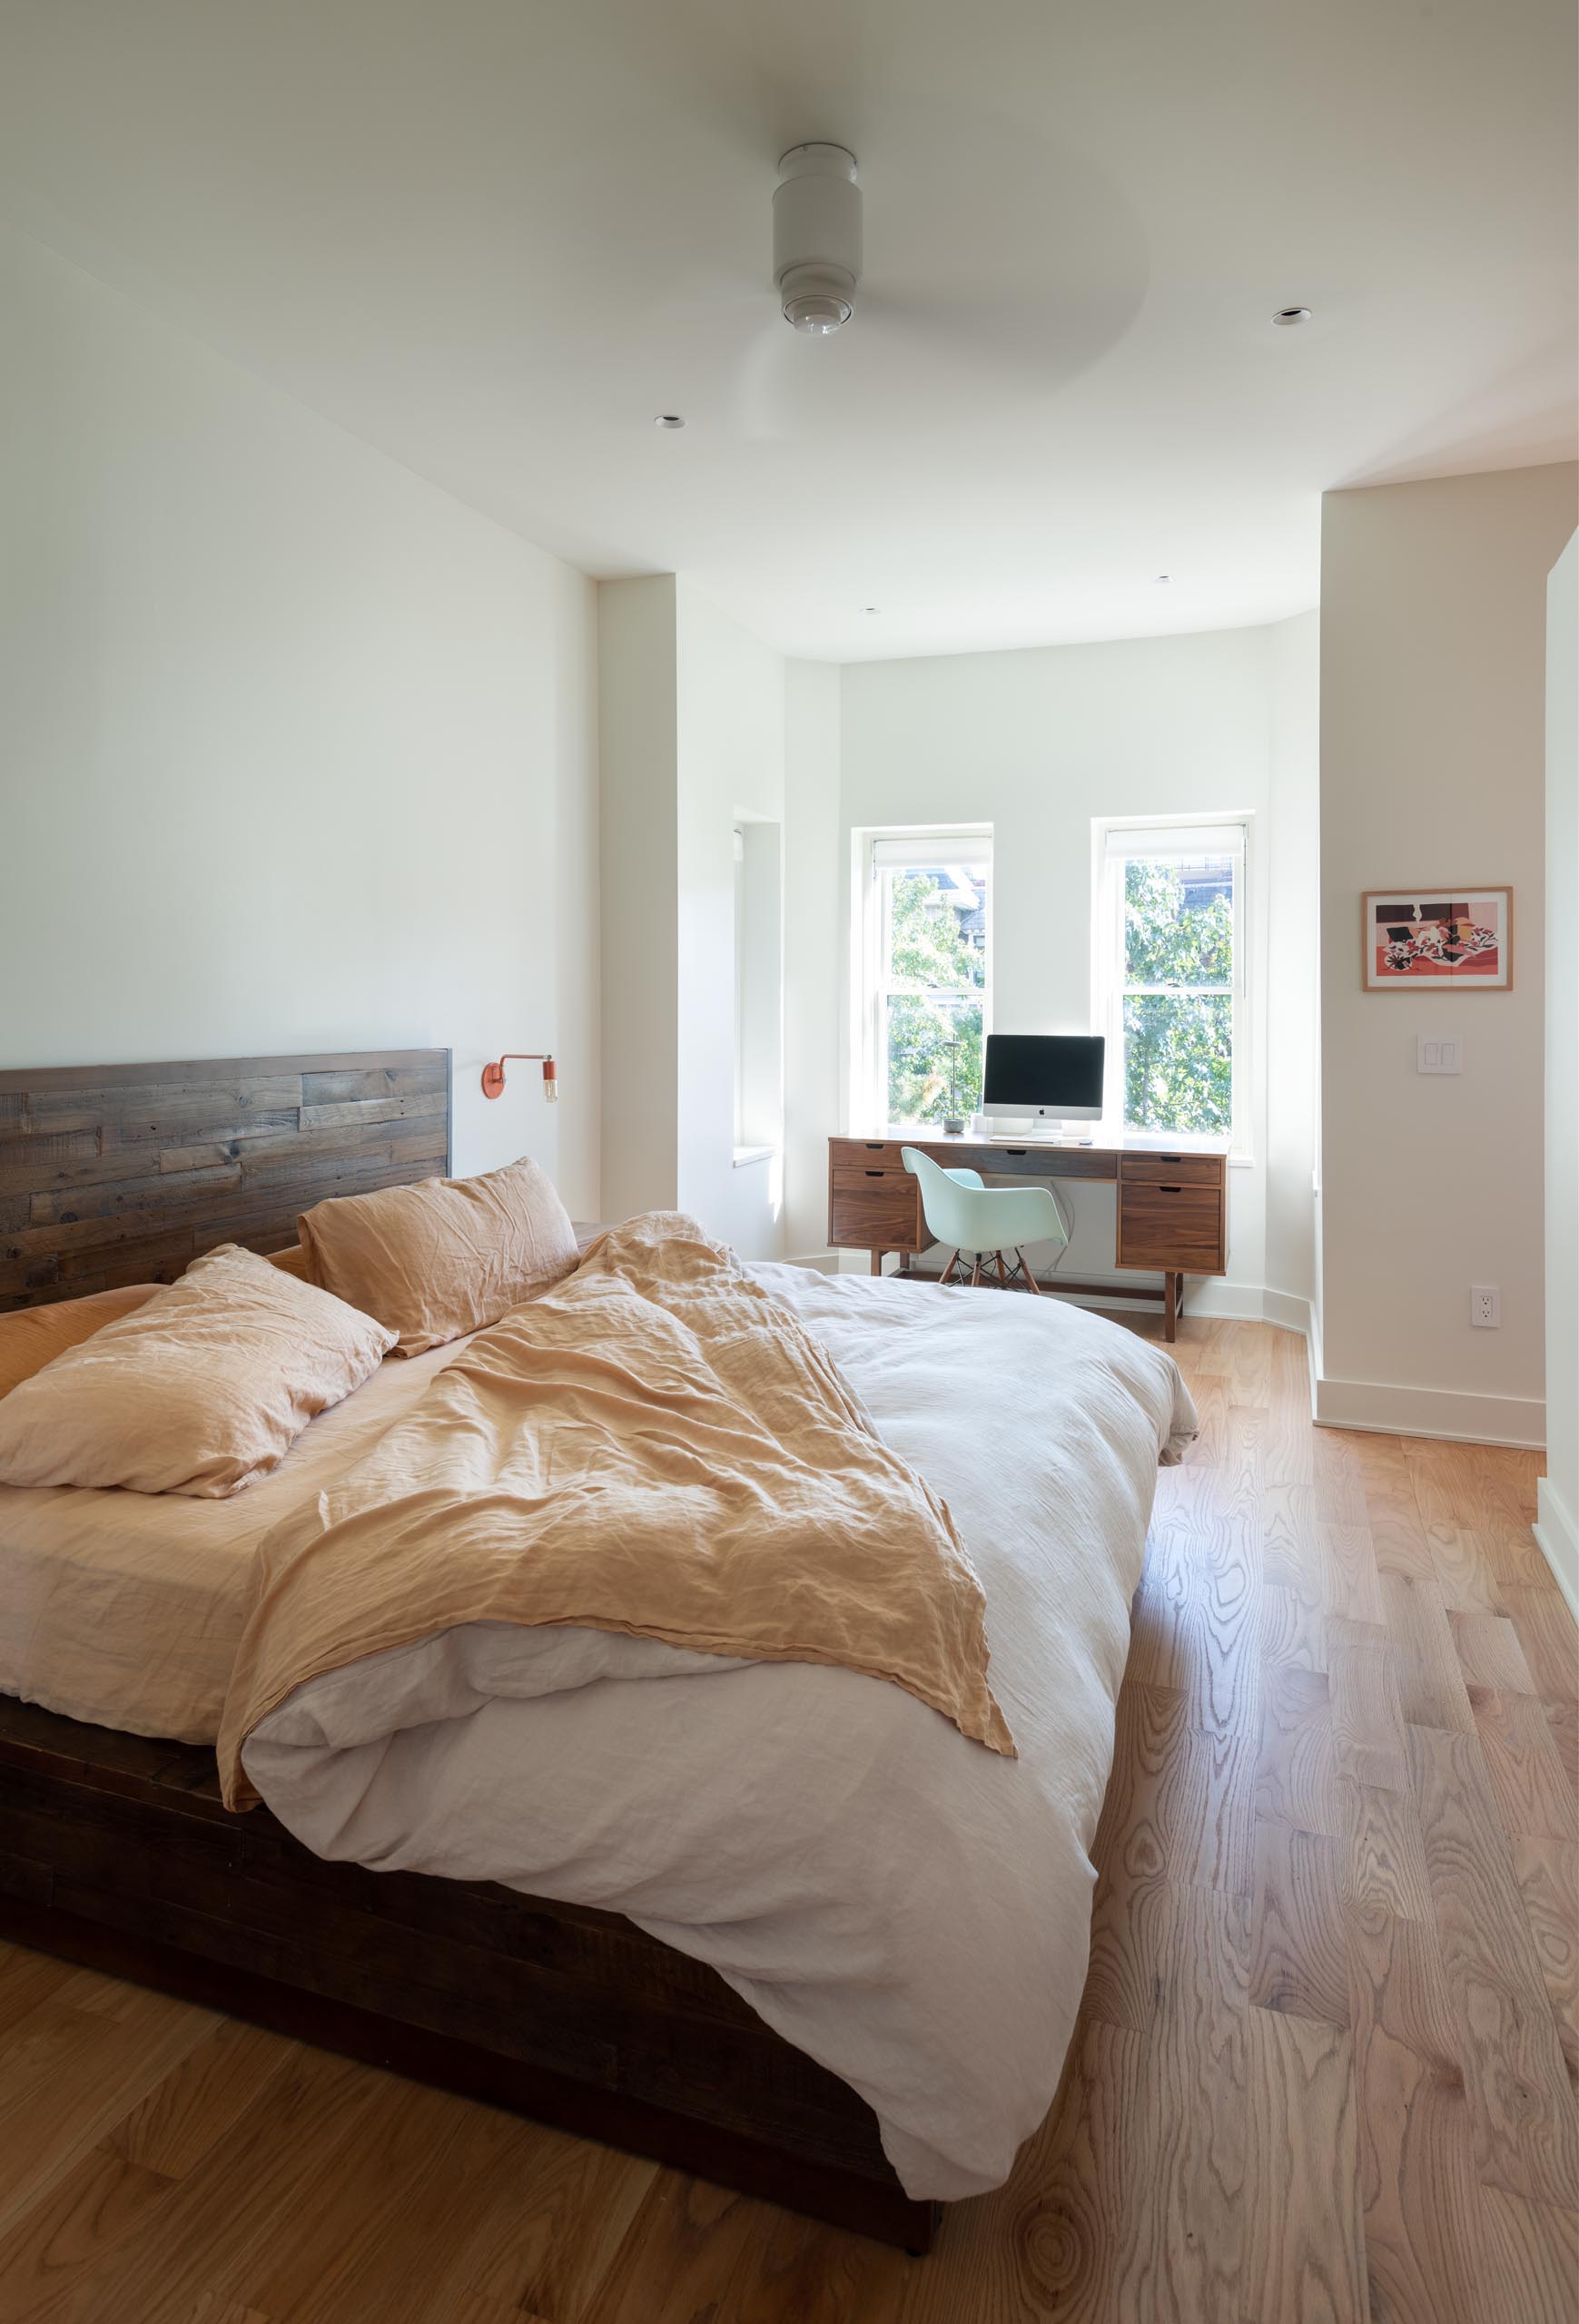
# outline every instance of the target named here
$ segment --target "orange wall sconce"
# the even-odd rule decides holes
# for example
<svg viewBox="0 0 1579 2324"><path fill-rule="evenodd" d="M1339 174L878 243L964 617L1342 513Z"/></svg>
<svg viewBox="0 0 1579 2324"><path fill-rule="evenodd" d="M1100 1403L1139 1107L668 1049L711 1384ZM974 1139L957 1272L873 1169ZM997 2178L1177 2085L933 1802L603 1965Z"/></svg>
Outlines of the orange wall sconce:
<svg viewBox="0 0 1579 2324"><path fill-rule="evenodd" d="M506 1087L505 1067L509 1061L535 1061L542 1063L543 1098L549 1103L557 1102L558 1097L556 1062L552 1053L506 1053L497 1060L485 1065L481 1077L481 1088L486 1098L493 1100L502 1095Z"/></svg>

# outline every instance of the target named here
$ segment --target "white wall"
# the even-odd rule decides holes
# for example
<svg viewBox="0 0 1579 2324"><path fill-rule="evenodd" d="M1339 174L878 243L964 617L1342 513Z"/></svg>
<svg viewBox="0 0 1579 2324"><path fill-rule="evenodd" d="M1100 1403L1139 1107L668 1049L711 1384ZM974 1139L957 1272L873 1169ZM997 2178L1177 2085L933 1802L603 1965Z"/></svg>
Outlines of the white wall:
<svg viewBox="0 0 1579 2324"><path fill-rule="evenodd" d="M601 584L597 588L602 984L601 1146L603 1215L611 1221L677 1204L678 984L676 584L673 575Z"/></svg>
<svg viewBox="0 0 1579 2324"><path fill-rule="evenodd" d="M735 814L734 827L735 982L734 1096L737 1167L760 1148L783 1149L786 1109L784 1039L785 979L784 900L784 819L755 815L743 809Z"/></svg>
<svg viewBox="0 0 1579 2324"><path fill-rule="evenodd" d="M531 1151L555 1174L574 1212L596 1216L597 1008L593 596L582 577L147 315L33 242L0 236L0 1059L5 1065L94 1063L382 1046L447 1045L455 1050L455 1167L469 1172ZM545 1108L535 1068L518 1068L502 1100L481 1098L480 1065L505 1048L558 1051L562 1104Z"/></svg>
<svg viewBox="0 0 1579 2324"><path fill-rule="evenodd" d="M676 584L678 983L677 1199L745 1259L776 1257L783 1248L782 1106L770 1154L737 1167L735 1157L735 938L733 829L740 816L782 828L785 812L785 695L784 658L731 619L684 577Z"/></svg>
<svg viewBox="0 0 1579 2324"><path fill-rule="evenodd" d="M845 850L841 815L841 671L831 664L792 662L786 665L785 1047L786 1081L785 1251L794 1258L825 1256L827 1246L827 1139L841 1125L840 1034L845 995L841 883Z"/></svg>
<svg viewBox="0 0 1579 2324"><path fill-rule="evenodd" d="M1268 911L1265 1003L1261 1016L1267 1097L1265 1282L1270 1290L1314 1304L1317 1284L1314 1176L1318 1075L1318 911L1315 874L1318 853L1318 769L1319 616L1315 611L1268 628L1271 804L1265 856ZM1294 1314L1268 1309L1278 1320L1295 1321Z"/></svg>
<svg viewBox="0 0 1579 2324"><path fill-rule="evenodd" d="M1310 1292L1310 1101L1297 1086L1314 1039L1314 942L1281 953L1274 985L1267 963L1269 902L1313 931L1316 870L1307 837L1314 816L1314 616L1267 627L1189 636L847 666L843 675L843 823L845 833L883 824L990 823L994 838L993 1023L1000 1030L1084 1032L1090 1029L1091 819L1249 811L1254 817L1249 877L1255 1081L1248 1166L1230 1171L1229 1278L1221 1292L1198 1287L1195 1304L1258 1313L1267 1285L1292 1302L1278 1319L1301 1320ZM1064 1263L1071 1275L1114 1275L1112 1189L1069 1187L1076 1233ZM1269 1030L1264 999L1271 994L1286 1023ZM1268 1157L1283 1179L1269 1213ZM1268 1255L1268 1216L1276 1216L1275 1248ZM1269 1088L1283 1109L1268 1120Z"/></svg>
<svg viewBox="0 0 1579 2324"><path fill-rule="evenodd" d="M776 1059L758 1059L753 1088L754 1135L767 1126L771 1152L737 1167L735 1141L735 1005L734 827L742 820L763 826L763 856L785 862L785 663L682 577L663 576L599 586L605 991L603 1147L607 1214L615 1218L646 1207L683 1207L747 1258L777 1256L783 1248L782 894L774 897L775 930L753 924L750 985Z"/></svg>
<svg viewBox="0 0 1579 2324"><path fill-rule="evenodd" d="M1334 1422L1539 1443L1543 1434L1542 1150L1544 754L1543 670L1546 576L1574 525L1575 469L1564 465L1329 494L1324 502L1321 702L1323 1362L1317 1412ZM1510 991L1362 990L1359 926L1362 891L1447 881L1513 885L1515 986ZM1416 1074L1416 1035L1441 1030L1463 1036L1465 1069L1456 1078ZM1470 1327L1470 1284L1500 1285L1504 1324L1497 1332Z"/></svg>
<svg viewBox="0 0 1579 2324"><path fill-rule="evenodd" d="M1546 855L1545 1195L1547 1473L1541 1481L1538 1535L1574 1610L1579 1614L1579 948L1574 941L1575 911L1579 911L1579 539L1571 538L1549 579L1547 598L1545 828Z"/></svg>

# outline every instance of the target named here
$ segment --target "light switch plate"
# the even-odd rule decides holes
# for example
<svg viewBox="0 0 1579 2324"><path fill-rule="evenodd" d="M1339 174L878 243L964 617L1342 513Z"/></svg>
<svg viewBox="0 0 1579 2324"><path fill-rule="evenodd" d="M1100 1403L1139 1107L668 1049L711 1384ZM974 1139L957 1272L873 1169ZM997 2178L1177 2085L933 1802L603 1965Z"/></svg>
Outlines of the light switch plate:
<svg viewBox="0 0 1579 2324"><path fill-rule="evenodd" d="M1423 1074L1457 1075L1461 1072L1463 1045L1460 1036L1450 1034L1429 1036L1422 1034L1417 1037L1417 1072Z"/></svg>

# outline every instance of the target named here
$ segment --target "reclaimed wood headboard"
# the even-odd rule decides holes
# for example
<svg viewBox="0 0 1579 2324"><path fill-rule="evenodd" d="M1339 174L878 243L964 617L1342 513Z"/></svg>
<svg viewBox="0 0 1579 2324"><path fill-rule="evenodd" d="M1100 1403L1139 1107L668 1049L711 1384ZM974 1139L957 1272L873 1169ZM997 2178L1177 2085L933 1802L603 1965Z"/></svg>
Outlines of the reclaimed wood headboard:
<svg viewBox="0 0 1579 2324"><path fill-rule="evenodd" d="M427 1049L0 1071L0 1313L132 1283L173 1281L193 1257L225 1241L266 1253L295 1243L297 1214L322 1198L410 1182L449 1171L450 1147L449 1051Z"/></svg>

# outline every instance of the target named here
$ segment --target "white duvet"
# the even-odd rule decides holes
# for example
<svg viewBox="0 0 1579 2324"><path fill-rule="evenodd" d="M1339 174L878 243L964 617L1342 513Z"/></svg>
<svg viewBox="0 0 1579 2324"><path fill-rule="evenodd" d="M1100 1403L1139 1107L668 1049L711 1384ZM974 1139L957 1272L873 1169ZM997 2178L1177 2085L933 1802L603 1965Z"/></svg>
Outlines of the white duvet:
<svg viewBox="0 0 1579 2324"><path fill-rule="evenodd" d="M475 1880L615 1910L721 1973L776 2031L850 2083L875 2109L888 2157L911 2197L953 2200L997 2186L1053 2098L1085 1977L1093 1878L1089 1851L1111 1764L1114 1717L1159 1460L1176 1459L1198 1424L1177 1366L1161 1348L1055 1300L765 1266L751 1270L827 1346L881 1433L947 1501L987 1594L992 1684L1019 1743L1016 1761L990 1753L897 1686L835 1668L733 1661L591 1630L471 1625L308 1682L261 1724L243 1752L247 1771L275 1815L320 1856Z"/></svg>

